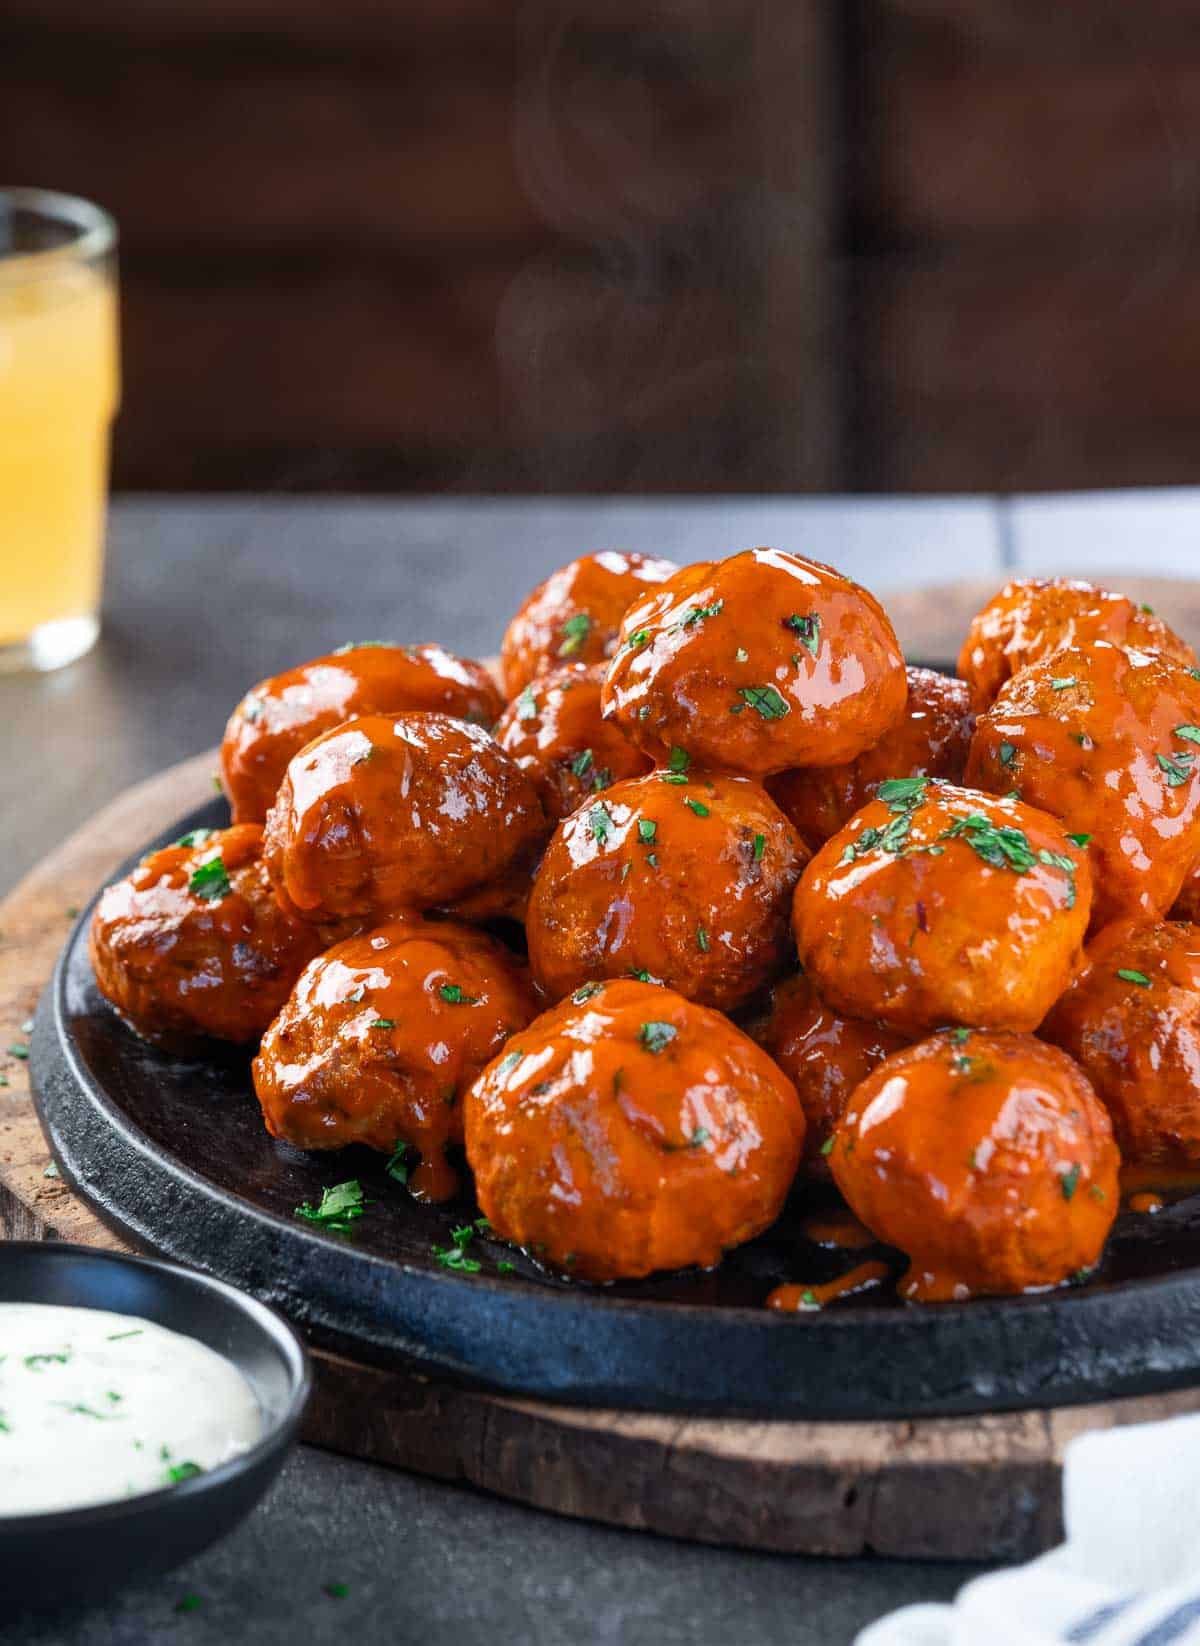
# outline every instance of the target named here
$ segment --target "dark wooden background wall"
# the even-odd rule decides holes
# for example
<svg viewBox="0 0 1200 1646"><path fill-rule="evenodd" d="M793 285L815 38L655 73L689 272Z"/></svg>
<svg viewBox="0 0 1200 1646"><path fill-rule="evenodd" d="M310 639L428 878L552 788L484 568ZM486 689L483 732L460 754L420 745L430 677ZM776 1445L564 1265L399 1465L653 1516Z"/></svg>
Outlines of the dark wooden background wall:
<svg viewBox="0 0 1200 1646"><path fill-rule="evenodd" d="M713 0L4 0L0 10L0 177L72 189L110 205L122 223L126 398L117 451L117 482L137 487L610 491L1000 489L1200 479L1200 11L1181 0Z"/></svg>

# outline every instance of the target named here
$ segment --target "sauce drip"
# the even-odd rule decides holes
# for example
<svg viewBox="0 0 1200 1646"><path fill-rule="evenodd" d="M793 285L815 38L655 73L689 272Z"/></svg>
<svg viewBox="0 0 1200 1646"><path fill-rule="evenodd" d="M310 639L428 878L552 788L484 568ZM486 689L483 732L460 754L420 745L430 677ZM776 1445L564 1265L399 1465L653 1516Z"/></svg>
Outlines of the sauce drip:
<svg viewBox="0 0 1200 1646"><path fill-rule="evenodd" d="M876 1236L848 1210L809 1215L801 1222L800 1231L805 1239L819 1246L848 1250L856 1250L877 1244Z"/></svg>
<svg viewBox="0 0 1200 1646"><path fill-rule="evenodd" d="M774 1289L767 1298L766 1307L779 1312L805 1312L821 1308L842 1298L873 1288L889 1278L891 1271L888 1265L880 1261L862 1263L833 1280L822 1284L807 1286L800 1283L785 1284Z"/></svg>
<svg viewBox="0 0 1200 1646"><path fill-rule="evenodd" d="M1162 1210L1165 1204L1164 1200L1159 1194L1148 1191L1141 1191L1129 1195L1124 1208L1131 1212L1153 1215Z"/></svg>
<svg viewBox="0 0 1200 1646"><path fill-rule="evenodd" d="M1192 1168L1151 1165L1125 1165L1120 1168L1120 1183L1123 1208L1131 1212L1154 1213L1162 1209L1164 1205L1200 1193L1200 1170Z"/></svg>

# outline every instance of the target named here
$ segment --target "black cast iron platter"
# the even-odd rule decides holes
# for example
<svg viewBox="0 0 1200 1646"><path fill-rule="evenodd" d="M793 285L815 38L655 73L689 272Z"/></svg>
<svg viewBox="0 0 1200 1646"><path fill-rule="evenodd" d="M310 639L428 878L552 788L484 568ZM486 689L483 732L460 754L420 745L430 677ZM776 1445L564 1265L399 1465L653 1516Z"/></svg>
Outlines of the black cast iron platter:
<svg viewBox="0 0 1200 1646"><path fill-rule="evenodd" d="M139 1042L98 995L87 954L88 908L79 918L37 1014L30 1064L38 1107L63 1172L105 1219L142 1245L213 1273L278 1306L316 1342L356 1359L383 1364L403 1359L505 1391L593 1405L780 1418L892 1418L1057 1405L1182 1386L1200 1376L1200 1195L1153 1217L1121 1217L1100 1272L1089 1283L1041 1295L931 1307L906 1306L879 1292L819 1313L780 1317L762 1307L770 1289L784 1280L827 1280L858 1259L809 1245L798 1231L802 1207L794 1204L769 1234L729 1255L719 1269L600 1289L548 1278L526 1257L485 1239L473 1242L484 1272L462 1276L439 1265L431 1248L449 1245L451 1228L478 1214L472 1202L431 1209L417 1204L383 1173L381 1158L357 1147L333 1156L305 1156L267 1137L253 1097L245 1054L217 1051L203 1061L176 1060ZM350 1176L359 1178L372 1205L350 1240L315 1232L294 1216L296 1206ZM178 821L153 846L194 828L226 825L225 803L215 800ZM500 1260L515 1262L515 1274L497 1275Z"/></svg>

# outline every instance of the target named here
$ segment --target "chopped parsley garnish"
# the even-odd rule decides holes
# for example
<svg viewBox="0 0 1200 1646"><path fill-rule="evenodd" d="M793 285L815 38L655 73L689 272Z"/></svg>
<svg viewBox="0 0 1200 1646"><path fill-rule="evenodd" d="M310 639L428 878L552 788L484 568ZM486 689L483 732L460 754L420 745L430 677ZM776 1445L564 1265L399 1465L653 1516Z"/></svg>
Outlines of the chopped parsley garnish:
<svg viewBox="0 0 1200 1646"><path fill-rule="evenodd" d="M1012 766L1016 756L1016 746L1007 741L1000 744L998 752L999 763L1005 767Z"/></svg>
<svg viewBox="0 0 1200 1646"><path fill-rule="evenodd" d="M199 1465L192 1461L185 1461L178 1464L169 1466L166 1471L166 1479L168 1483L174 1484L201 1475L204 1471Z"/></svg>
<svg viewBox="0 0 1200 1646"><path fill-rule="evenodd" d="M1177 756L1158 754L1156 758L1159 767L1165 774L1168 786L1173 788L1182 786L1192 775L1192 766L1195 756L1189 752Z"/></svg>
<svg viewBox="0 0 1200 1646"><path fill-rule="evenodd" d="M676 627L686 629L690 629L703 620L719 615L723 608L723 599L719 599L706 606L693 607L689 609Z"/></svg>
<svg viewBox="0 0 1200 1646"><path fill-rule="evenodd" d="M110 1334L105 1341L118 1341L142 1335L142 1328L136 1328L114 1334Z"/></svg>
<svg viewBox="0 0 1200 1646"><path fill-rule="evenodd" d="M893 812L912 810L924 802L929 780L924 774L910 777L884 780L879 786L876 797L887 804Z"/></svg>
<svg viewBox="0 0 1200 1646"><path fill-rule="evenodd" d="M657 831L657 825L655 821L647 819L640 819L637 826L639 839L643 844L649 844L655 842Z"/></svg>
<svg viewBox="0 0 1200 1646"><path fill-rule="evenodd" d="M402 1184L407 1185L409 1177L409 1163L410 1145L402 1140L398 1140L384 1168L387 1175Z"/></svg>
<svg viewBox="0 0 1200 1646"><path fill-rule="evenodd" d="M971 1032L969 1028L960 1026L953 1029L950 1033L950 1038L953 1043L960 1045L964 1044L969 1040Z"/></svg>
<svg viewBox="0 0 1200 1646"><path fill-rule="evenodd" d="M592 981L583 985L572 994L571 998L574 1004L582 1004L589 1000L602 990L604 986L602 982Z"/></svg>
<svg viewBox="0 0 1200 1646"><path fill-rule="evenodd" d="M191 849L205 845L216 835L218 831L206 828L201 828L189 832L180 837L173 843L175 847Z"/></svg>
<svg viewBox="0 0 1200 1646"><path fill-rule="evenodd" d="M343 1582L334 1582L323 1585L323 1592L332 1599L344 1599L350 1594L349 1585Z"/></svg>
<svg viewBox="0 0 1200 1646"><path fill-rule="evenodd" d="M710 949L710 943L708 931L703 925L698 925L696 931L696 939L699 950L703 953L708 953Z"/></svg>
<svg viewBox="0 0 1200 1646"><path fill-rule="evenodd" d="M27 1061L30 1054L28 1045L18 1042L14 1042L6 1047L7 1054L21 1061Z"/></svg>
<svg viewBox="0 0 1200 1646"><path fill-rule="evenodd" d="M1087 847L1092 839L1092 835L1088 833L1068 833L1067 838L1082 849Z"/></svg>
<svg viewBox="0 0 1200 1646"><path fill-rule="evenodd" d="M103 1422L108 1420L105 1414L83 1403L77 1402L76 1403L59 1401L53 1403L71 1414L85 1416L94 1420Z"/></svg>
<svg viewBox="0 0 1200 1646"><path fill-rule="evenodd" d="M468 996L458 984L444 984L439 986L439 995L447 1004L473 1006L479 1004L479 997Z"/></svg>
<svg viewBox="0 0 1200 1646"><path fill-rule="evenodd" d="M792 614L784 620L784 626L796 634L801 643L813 658L817 657L819 651L821 622L819 614L804 615Z"/></svg>
<svg viewBox="0 0 1200 1646"><path fill-rule="evenodd" d="M743 700L743 704L751 707L763 718L767 720L781 719L790 712L790 706L773 685L760 685L740 688L738 696Z"/></svg>
<svg viewBox="0 0 1200 1646"><path fill-rule="evenodd" d="M703 1146L710 1138L711 1134L707 1128L700 1126L693 1131L689 1140L689 1143L692 1148L698 1148Z"/></svg>
<svg viewBox="0 0 1200 1646"><path fill-rule="evenodd" d="M832 1154L836 1141L834 1136L830 1136L822 1144L819 1151L822 1156L827 1157Z"/></svg>
<svg viewBox="0 0 1200 1646"><path fill-rule="evenodd" d="M668 769L671 774L685 774L691 765L691 757L685 750L678 746L673 746L670 751L668 759Z"/></svg>
<svg viewBox="0 0 1200 1646"><path fill-rule="evenodd" d="M753 847L753 860L757 862L761 861L763 857L765 848L765 836L759 833L754 836Z"/></svg>
<svg viewBox="0 0 1200 1646"><path fill-rule="evenodd" d="M652 984L658 982L647 969L633 969L627 975L632 979L647 984Z"/></svg>
<svg viewBox="0 0 1200 1646"><path fill-rule="evenodd" d="M508 1275L515 1272L515 1266L511 1261L505 1260L501 1260L496 1264L497 1273L501 1275Z"/></svg>
<svg viewBox="0 0 1200 1646"><path fill-rule="evenodd" d="M1073 1164L1060 1178L1061 1191L1064 1199L1070 1201L1074 1196L1080 1176L1081 1170L1079 1164Z"/></svg>
<svg viewBox="0 0 1200 1646"><path fill-rule="evenodd" d="M498 1066L498 1074L507 1075L513 1072L523 1060L523 1054L517 1050L506 1054L501 1060Z"/></svg>
<svg viewBox="0 0 1200 1646"><path fill-rule="evenodd" d="M467 1224L451 1230L451 1245L446 1247L432 1246L432 1254L440 1265L456 1272L474 1274L481 1272L482 1264L467 1254L467 1250L475 1236L475 1229L473 1225Z"/></svg>
<svg viewBox="0 0 1200 1646"><path fill-rule="evenodd" d="M381 1018L374 1020L369 1026L371 1029L390 1030L396 1028L396 1021L391 1019Z"/></svg>
<svg viewBox="0 0 1200 1646"><path fill-rule="evenodd" d="M577 778L586 779L594 764L593 751L589 748L584 750L570 762L570 770Z"/></svg>
<svg viewBox="0 0 1200 1646"><path fill-rule="evenodd" d="M674 1025L664 1022L646 1022L641 1025L638 1037L640 1043L648 1051L655 1055L659 1054L676 1038L678 1031Z"/></svg>
<svg viewBox="0 0 1200 1646"><path fill-rule="evenodd" d="M189 890L197 896L205 900L215 901L223 898L231 891L231 885L221 853L219 852L194 869L189 879Z"/></svg>
<svg viewBox="0 0 1200 1646"><path fill-rule="evenodd" d="M590 832L599 845L603 847L607 842L614 826L611 814L604 803L600 803L592 808L588 816L588 821Z"/></svg>
<svg viewBox="0 0 1200 1646"><path fill-rule="evenodd" d="M1061 691L1078 685L1077 677L1061 677L1053 678L1050 683L1052 691Z"/></svg>
<svg viewBox="0 0 1200 1646"><path fill-rule="evenodd" d="M1119 968L1115 975L1122 980L1140 987L1149 988L1153 985L1149 976L1139 970L1128 968Z"/></svg>
<svg viewBox="0 0 1200 1646"><path fill-rule="evenodd" d="M643 649L650 641L650 631L643 628L634 632L626 642L626 649Z"/></svg>
<svg viewBox="0 0 1200 1646"><path fill-rule="evenodd" d="M1188 742L1200 744L1200 727L1193 724L1181 724L1174 729L1174 735Z"/></svg>
<svg viewBox="0 0 1200 1646"><path fill-rule="evenodd" d="M963 839L990 867L1005 868L1017 873L1026 873L1032 869L1037 859L1023 830L1010 826L996 826L984 814L974 813L959 820L943 832L942 839Z"/></svg>
<svg viewBox="0 0 1200 1646"><path fill-rule="evenodd" d="M568 658L576 655L581 651L589 636L593 625L593 618L587 612L580 612L567 619L562 626L561 631L563 638L557 654L560 658Z"/></svg>
<svg viewBox="0 0 1200 1646"><path fill-rule="evenodd" d="M697 816L702 818L710 816L710 809L707 805L700 801L690 797L685 797L684 804Z"/></svg>
<svg viewBox="0 0 1200 1646"><path fill-rule="evenodd" d="M323 1190L320 1202L315 1206L308 1201L295 1209L294 1216L333 1233L347 1235L352 1232L352 1224L364 1214L365 1206L361 1184L356 1178Z"/></svg>
<svg viewBox="0 0 1200 1646"><path fill-rule="evenodd" d="M527 684L519 694L516 700L516 716L518 721L525 722L536 718L538 711L537 704L532 685Z"/></svg>
<svg viewBox="0 0 1200 1646"><path fill-rule="evenodd" d="M687 774L681 771L664 771L659 773L660 781L672 785L686 785L689 780Z"/></svg>
<svg viewBox="0 0 1200 1646"><path fill-rule="evenodd" d="M24 1357L23 1363L27 1370L40 1372L49 1364L68 1364L70 1357L69 1352L57 1352L37 1353Z"/></svg>

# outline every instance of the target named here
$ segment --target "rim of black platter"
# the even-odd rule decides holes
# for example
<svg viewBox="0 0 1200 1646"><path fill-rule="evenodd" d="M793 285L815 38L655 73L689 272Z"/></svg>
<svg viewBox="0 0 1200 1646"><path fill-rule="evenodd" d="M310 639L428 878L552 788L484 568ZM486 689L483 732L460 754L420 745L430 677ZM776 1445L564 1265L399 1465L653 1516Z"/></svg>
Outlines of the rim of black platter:
<svg viewBox="0 0 1200 1646"><path fill-rule="evenodd" d="M422 1207L385 1174L382 1158L362 1148L308 1157L267 1137L254 1098L245 1053L220 1050L201 1060L176 1060L140 1042L99 996L87 955L89 906L78 918L36 1017L30 1066L38 1109L66 1178L108 1222L141 1245L219 1276L278 1306L320 1346L373 1364L413 1364L506 1392L599 1406L775 1418L880 1419L1057 1405L1177 1387L1200 1375L1200 1195L1174 1204L1155 1217L1121 1216L1100 1271L1085 1284L1025 1297L931 1306L904 1305L889 1288L819 1311L783 1316L764 1307L769 1290L785 1281L821 1282L878 1253L830 1252L805 1241L800 1222L813 1209L811 1193L801 1190L772 1231L727 1256L720 1268L605 1288L561 1281L484 1235L471 1241L481 1272L459 1274L438 1263L433 1248L451 1246L450 1230L479 1214L472 1201ZM357 1176L371 1205L348 1239L316 1231L294 1216L298 1204L318 1201L323 1187ZM192 829L226 825L225 803L215 799L165 830L153 847Z"/></svg>

